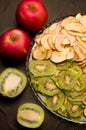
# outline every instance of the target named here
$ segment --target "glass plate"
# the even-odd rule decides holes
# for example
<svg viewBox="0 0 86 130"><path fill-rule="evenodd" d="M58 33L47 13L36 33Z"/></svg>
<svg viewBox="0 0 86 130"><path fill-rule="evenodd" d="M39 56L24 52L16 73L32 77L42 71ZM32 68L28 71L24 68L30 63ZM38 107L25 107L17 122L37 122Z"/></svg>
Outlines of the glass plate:
<svg viewBox="0 0 86 130"><path fill-rule="evenodd" d="M76 121L71 119L70 118L59 114L49 109L48 108L45 103L45 96L44 96L41 94L35 91L31 83L31 79L28 66L30 60L32 60L32 56L31 51L35 46L36 44L33 38L32 43L32 44L30 52L27 57L26 60L26 69L29 82L30 86L32 89L32 90L37 98L45 107L47 109L50 111L52 112L50 113L52 113L58 117L59 117L68 121L81 124L86 124L86 119L83 115L80 121ZM41 34L45 29L51 25L56 22L60 22L61 20L65 18L66 17L64 17L56 19L49 23L41 30L36 34Z"/></svg>

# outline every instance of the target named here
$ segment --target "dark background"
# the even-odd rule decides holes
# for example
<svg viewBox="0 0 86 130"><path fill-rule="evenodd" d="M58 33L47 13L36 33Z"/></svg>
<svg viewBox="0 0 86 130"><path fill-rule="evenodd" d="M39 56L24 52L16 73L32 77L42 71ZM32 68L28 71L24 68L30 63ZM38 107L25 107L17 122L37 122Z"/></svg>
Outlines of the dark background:
<svg viewBox="0 0 86 130"><path fill-rule="evenodd" d="M21 94L17 97L13 99L7 99L1 96L0 97L0 130L27 130L27 128L25 128L19 125L16 120L17 110L18 106L23 103L28 102L32 102L36 103L40 105L44 108L45 112L45 119L43 124L38 128L36 130L74 130L85 130L86 128L86 126L84 125L77 124L70 122L69 122L58 117L57 117L50 112L43 106L42 105L35 96L30 87L28 82L26 87L22 94ZM86 0L42 0L46 7L47 8L49 17L48 18L48 22L50 22L55 19L58 18L70 15L75 15L80 12L82 13L80 14L86 14ZM15 13L17 5L21 0L0 0L0 35L5 31L13 27L18 27L15 16ZM22 62L16 63L8 62L0 56L0 74L5 68L10 67L15 67L21 70L26 73L26 60L25 58ZM31 36L33 36L32 34Z"/></svg>

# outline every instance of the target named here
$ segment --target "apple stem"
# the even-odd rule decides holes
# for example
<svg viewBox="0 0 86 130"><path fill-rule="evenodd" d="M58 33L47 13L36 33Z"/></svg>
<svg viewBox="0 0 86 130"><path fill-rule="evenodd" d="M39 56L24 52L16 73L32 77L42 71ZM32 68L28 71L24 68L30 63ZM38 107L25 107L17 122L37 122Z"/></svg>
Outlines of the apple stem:
<svg viewBox="0 0 86 130"><path fill-rule="evenodd" d="M28 5L28 8L31 10L35 10L37 8L32 5Z"/></svg>
<svg viewBox="0 0 86 130"><path fill-rule="evenodd" d="M16 38L15 37L10 35L9 37L11 41L14 41L12 42L16 41Z"/></svg>

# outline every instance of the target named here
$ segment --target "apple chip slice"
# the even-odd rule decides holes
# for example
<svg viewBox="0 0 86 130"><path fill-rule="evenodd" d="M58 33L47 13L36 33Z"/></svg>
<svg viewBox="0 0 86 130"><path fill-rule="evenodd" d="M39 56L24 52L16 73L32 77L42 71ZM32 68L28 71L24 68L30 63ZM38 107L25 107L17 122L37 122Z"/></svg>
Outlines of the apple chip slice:
<svg viewBox="0 0 86 130"><path fill-rule="evenodd" d="M75 53L73 47L67 47L66 50L67 52L66 59L69 60L73 59L75 57Z"/></svg>
<svg viewBox="0 0 86 130"><path fill-rule="evenodd" d="M81 15L81 13L79 13L76 15L76 19L78 19L80 23L84 25L85 29L86 27L86 15Z"/></svg>
<svg viewBox="0 0 86 130"><path fill-rule="evenodd" d="M42 60L46 58L47 54L47 52L43 46L35 46L37 47L32 50L32 55L35 59Z"/></svg>
<svg viewBox="0 0 86 130"><path fill-rule="evenodd" d="M71 16L64 18L61 22L62 27L66 28L65 27L70 23L73 22L77 23L78 21L75 17Z"/></svg>
<svg viewBox="0 0 86 130"><path fill-rule="evenodd" d="M71 22L65 26L65 29L71 31L79 32L82 33L86 32L86 30L82 24L78 22L77 23Z"/></svg>
<svg viewBox="0 0 86 130"><path fill-rule="evenodd" d="M85 56L82 52L80 48L76 43L73 47L74 47L74 50L77 56L76 62L77 61L82 61L83 60Z"/></svg>
<svg viewBox="0 0 86 130"><path fill-rule="evenodd" d="M51 56L50 59L52 61L55 63L59 63L65 60L66 60L66 54L67 54L65 49L62 49L64 50L60 52L56 51L53 51Z"/></svg>
<svg viewBox="0 0 86 130"><path fill-rule="evenodd" d="M50 48L49 43L48 45L48 40L47 40L49 36L53 36L51 34L47 34L43 36L42 35L41 41L41 45L47 50L51 49Z"/></svg>
<svg viewBox="0 0 86 130"><path fill-rule="evenodd" d="M53 39L50 35L47 40L48 44L52 50L56 50L55 45L53 41Z"/></svg>
<svg viewBox="0 0 86 130"><path fill-rule="evenodd" d="M55 42L55 47L57 51L62 51L62 45L61 45L65 37L65 35L61 33L59 33L55 39L54 44Z"/></svg>

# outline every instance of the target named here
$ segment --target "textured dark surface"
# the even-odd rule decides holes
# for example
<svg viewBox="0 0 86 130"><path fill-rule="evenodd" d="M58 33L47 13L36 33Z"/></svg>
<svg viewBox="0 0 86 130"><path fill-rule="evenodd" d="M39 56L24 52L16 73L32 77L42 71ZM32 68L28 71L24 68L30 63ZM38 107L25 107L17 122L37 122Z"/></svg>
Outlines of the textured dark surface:
<svg viewBox="0 0 86 130"><path fill-rule="evenodd" d="M45 118L44 123L40 126L42 127L37 128L37 130L74 130L84 130L86 129L86 125L81 125L72 123L57 117L47 110L42 105L35 96L32 91L29 85L29 83L28 81L26 88L21 95L14 99L7 99L0 96L0 130L27 130L27 128L25 128L19 125L16 120L17 110L18 106L23 103L28 102L33 102L39 104L44 108L45 112ZM86 0L42 0L46 6L47 8L49 17L48 18L48 22L50 22L55 19L58 18L70 15L74 15L81 11L82 14L86 14ZM0 0L0 35L5 31L13 27L18 27L15 16L15 13L17 5L20 1L21 0ZM0 56L0 73L7 67L14 67L18 68L26 73L26 59L25 59L20 63L15 63L7 62L6 59L4 61Z"/></svg>

